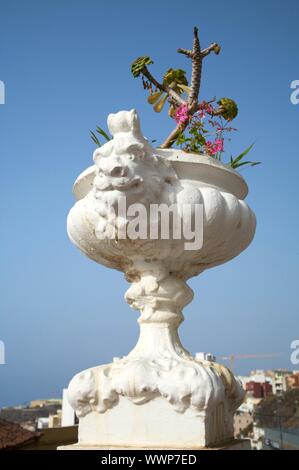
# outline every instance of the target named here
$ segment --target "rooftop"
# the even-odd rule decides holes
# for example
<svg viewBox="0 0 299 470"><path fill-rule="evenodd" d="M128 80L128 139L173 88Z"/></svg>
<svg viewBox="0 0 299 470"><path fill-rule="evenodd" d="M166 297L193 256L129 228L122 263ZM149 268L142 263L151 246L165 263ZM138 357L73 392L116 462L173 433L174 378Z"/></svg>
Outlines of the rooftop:
<svg viewBox="0 0 299 470"><path fill-rule="evenodd" d="M0 450L8 449L12 449L22 444L27 443L36 439L40 436L40 432L35 432L29 431L23 428L18 424L9 422L5 420L0 420Z"/></svg>

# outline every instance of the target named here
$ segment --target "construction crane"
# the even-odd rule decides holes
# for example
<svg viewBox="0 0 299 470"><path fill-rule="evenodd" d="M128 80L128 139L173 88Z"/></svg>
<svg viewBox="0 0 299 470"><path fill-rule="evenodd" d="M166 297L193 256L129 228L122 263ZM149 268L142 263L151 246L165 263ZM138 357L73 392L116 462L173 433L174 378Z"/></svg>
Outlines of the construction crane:
<svg viewBox="0 0 299 470"><path fill-rule="evenodd" d="M280 356L283 354L281 353L275 352L277 353L257 354L237 354L239 355L232 354L228 356L220 356L219 358L223 360L229 360L230 362L230 368L233 372L235 360L244 359L253 359L266 358L270 358Z"/></svg>

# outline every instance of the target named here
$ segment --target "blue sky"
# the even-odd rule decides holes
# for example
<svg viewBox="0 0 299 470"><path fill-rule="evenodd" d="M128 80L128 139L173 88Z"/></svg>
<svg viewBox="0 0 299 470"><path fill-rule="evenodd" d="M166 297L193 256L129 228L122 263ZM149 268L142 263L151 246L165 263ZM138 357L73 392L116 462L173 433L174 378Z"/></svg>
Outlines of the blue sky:
<svg viewBox="0 0 299 470"><path fill-rule="evenodd" d="M298 301L298 137L299 107L290 103L290 83L299 78L298 27L299 3L295 0L206 1L198 0L131 1L69 0L33 1L2 0L0 24L0 79L6 84L6 104L0 106L1 204L1 296L0 338L6 345L6 365L0 365L0 406L7 406L42 397L58 396L75 373L91 366L110 361L112 357L126 354L135 343L138 335L137 312L130 309L122 298L128 286L121 273L107 269L85 258L68 240L65 227L67 214L74 201L71 192L73 181L82 170L90 165L94 146L89 137L89 130L98 124L105 127L107 114L118 110L136 108L140 114L144 133L148 138L161 141L171 129L172 123L165 113L156 116L147 102L141 84L130 75L130 63L139 55L149 55L155 60L151 70L158 78L169 67L190 69L186 58L176 53L178 47L191 47L193 25L199 25L202 48L215 41L222 45L222 53L205 59L201 92L202 99L229 95L238 102L240 112L235 124L239 129L229 149L235 154L256 141L251 158L264 162L260 166L242 171L250 187L248 201L256 213L258 224L255 239L249 248L235 260L209 271L189 282L196 294L193 303L185 309L185 322L181 328L182 341L190 351L211 351L218 355L282 352L282 356L273 359L237 360L235 372L245 373L254 368L295 367L290 364L290 341L299 338Z"/></svg>

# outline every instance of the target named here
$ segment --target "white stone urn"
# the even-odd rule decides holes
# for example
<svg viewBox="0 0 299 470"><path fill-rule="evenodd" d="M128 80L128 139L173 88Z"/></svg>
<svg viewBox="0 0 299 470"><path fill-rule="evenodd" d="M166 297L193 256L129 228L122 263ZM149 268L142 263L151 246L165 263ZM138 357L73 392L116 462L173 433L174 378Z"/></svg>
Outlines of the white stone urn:
<svg viewBox="0 0 299 470"><path fill-rule="evenodd" d="M218 445L233 438L233 414L245 396L242 387L229 369L217 363L194 358L181 344L178 334L178 327L183 320L182 309L193 300L193 292L185 281L207 269L229 261L245 249L252 240L255 230L255 216L244 200L248 190L245 180L236 171L208 156L188 153L173 149L168 150L154 149L142 135L138 116L135 109L108 115L108 127L113 139L95 151L93 156L94 164L82 173L75 182L74 193L77 201L68 216L67 225L69 238L88 257L104 266L122 271L131 285L124 297L131 307L140 311L140 336L136 346L126 357L116 359L110 364L100 365L77 374L69 384L68 399L79 418L79 441L76 448L101 448L192 449ZM195 249L186 248L186 235L179 238L172 237L174 229L170 228L169 237L164 239L160 232L156 237L138 238L132 229L130 237L123 235L136 214L136 208L144 207L148 216L151 207L161 204L175 206L181 219L185 208L190 207L190 220L195 221L197 208L202 208L202 244ZM118 212L120 199L133 209L124 215ZM156 221L157 225L162 223L162 217L147 221L148 227ZM103 335L102 341L110 341Z"/></svg>

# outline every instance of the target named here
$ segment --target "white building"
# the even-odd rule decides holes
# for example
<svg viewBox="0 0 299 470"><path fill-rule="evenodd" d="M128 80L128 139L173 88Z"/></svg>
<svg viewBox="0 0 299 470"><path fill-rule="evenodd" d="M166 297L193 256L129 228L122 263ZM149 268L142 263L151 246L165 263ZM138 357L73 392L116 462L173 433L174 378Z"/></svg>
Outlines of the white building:
<svg viewBox="0 0 299 470"><path fill-rule="evenodd" d="M68 426L72 426L77 423L76 422L76 418L75 413L73 409L70 405L67 396L67 389L63 389L62 407L61 426L63 427Z"/></svg>

